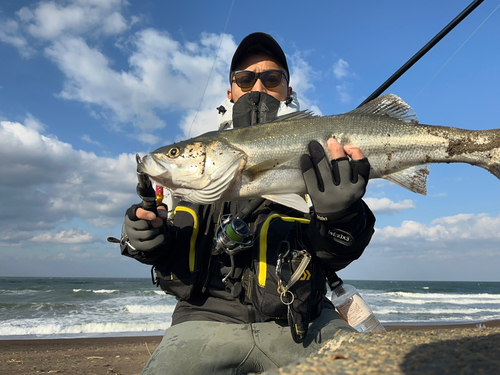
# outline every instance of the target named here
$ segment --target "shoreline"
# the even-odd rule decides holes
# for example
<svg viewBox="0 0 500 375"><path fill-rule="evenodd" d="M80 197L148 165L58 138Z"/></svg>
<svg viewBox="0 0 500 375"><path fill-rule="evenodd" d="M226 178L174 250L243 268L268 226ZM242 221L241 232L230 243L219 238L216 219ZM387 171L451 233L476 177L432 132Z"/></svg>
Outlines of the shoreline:
<svg viewBox="0 0 500 375"><path fill-rule="evenodd" d="M162 338L164 331L157 332L138 332L112 333L106 333L94 335L87 333L82 334L54 335L44 335L44 337L36 337L33 335L26 335L24 338L22 335L4 336L0 336L0 350L3 342L22 341L43 341L66 340L80 340L107 339L111 340L132 339L132 340L137 338L143 341L152 338ZM464 323L458 322L443 323L439 322L419 322L397 323L387 323L383 324L387 331L405 330L429 330L446 329L469 328L492 327L500 327L500 319L496 320L484 321L477 321Z"/></svg>
<svg viewBox="0 0 500 375"><path fill-rule="evenodd" d="M146 334L111 336L59 337L49 338L34 337L24 338L4 338L0 337L0 352L9 347L23 346L25 344L29 344L34 347L47 345L51 343L60 342L58 345L68 345L75 344L79 347L90 343L94 344L112 342L132 343L154 341L161 341L163 334L154 333L150 335ZM483 328L500 327L500 320L493 320L474 323L428 324L413 323L411 324L385 324L384 326L388 332L399 331L424 331L450 329Z"/></svg>
<svg viewBox="0 0 500 375"><path fill-rule="evenodd" d="M430 330L453 329L471 328L494 327L500 327L500 319L498 320L482 321L462 323L458 322L449 323L412 323L404 324L396 323L384 324L384 326L388 332L393 331L401 330L405 331L412 330L410 331L423 330Z"/></svg>
<svg viewBox="0 0 500 375"><path fill-rule="evenodd" d="M24 374L46 372L69 374L93 375L98 374L115 374L128 375L139 374L152 353L160 343L162 335L136 335L132 336L92 337L57 338L4 339L0 339L0 374ZM394 324L384 325L389 333L385 334L375 334L383 340L385 335L391 340L396 336L407 335L436 335L436 332L443 334L450 332L460 335L483 334L490 330L498 330L500 326L500 319L481 323L433 324Z"/></svg>

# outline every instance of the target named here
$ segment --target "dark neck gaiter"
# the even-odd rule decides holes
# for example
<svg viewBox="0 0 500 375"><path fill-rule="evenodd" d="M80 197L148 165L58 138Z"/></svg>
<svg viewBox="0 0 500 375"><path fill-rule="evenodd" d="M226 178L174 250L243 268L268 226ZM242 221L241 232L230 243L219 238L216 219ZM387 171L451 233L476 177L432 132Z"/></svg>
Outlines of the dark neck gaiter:
<svg viewBox="0 0 500 375"><path fill-rule="evenodd" d="M251 92L246 94L239 98L233 107L233 127L235 128L252 125L275 119L280 106L280 101L273 97L265 93L256 91Z"/></svg>

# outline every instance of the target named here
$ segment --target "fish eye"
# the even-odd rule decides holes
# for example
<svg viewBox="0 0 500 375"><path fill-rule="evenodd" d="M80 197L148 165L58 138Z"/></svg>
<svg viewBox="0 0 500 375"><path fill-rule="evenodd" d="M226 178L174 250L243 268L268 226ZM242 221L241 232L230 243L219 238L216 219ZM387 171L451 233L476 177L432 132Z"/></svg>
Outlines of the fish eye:
<svg viewBox="0 0 500 375"><path fill-rule="evenodd" d="M168 149L167 155L172 158L175 158L179 156L180 154L180 149L177 147L172 147L169 151Z"/></svg>

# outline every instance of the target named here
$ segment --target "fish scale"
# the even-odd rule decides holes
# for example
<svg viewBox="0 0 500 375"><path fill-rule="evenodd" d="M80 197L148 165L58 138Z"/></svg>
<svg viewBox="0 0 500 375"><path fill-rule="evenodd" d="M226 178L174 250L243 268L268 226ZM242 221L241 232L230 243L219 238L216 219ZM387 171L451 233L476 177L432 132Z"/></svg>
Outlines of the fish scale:
<svg viewBox="0 0 500 375"><path fill-rule="evenodd" d="M336 138L341 144L359 147L370 162L370 178L383 178L417 193L426 194L427 164L438 163L466 163L484 168L500 179L500 129L474 131L450 127L419 124L409 106L396 95L388 94L346 114L319 117L306 112L300 112L283 116L274 121L241 128L209 133L184 141L160 148L143 158L139 168L157 183L170 190L175 197L196 203L205 204L220 200L236 200L263 197L284 203L282 198L289 195L306 193L299 162L300 156L307 153L307 146L311 140L316 140L324 146L328 156L327 141L330 137ZM193 148L197 150L196 155L188 152Z"/></svg>

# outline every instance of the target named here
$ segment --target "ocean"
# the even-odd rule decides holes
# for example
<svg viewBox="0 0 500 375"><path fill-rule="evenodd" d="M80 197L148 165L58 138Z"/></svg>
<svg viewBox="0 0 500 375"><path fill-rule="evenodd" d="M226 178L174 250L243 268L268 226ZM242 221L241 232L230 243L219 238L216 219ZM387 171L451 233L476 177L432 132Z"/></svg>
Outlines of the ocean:
<svg viewBox="0 0 500 375"><path fill-rule="evenodd" d="M172 313L176 301L174 297L166 295L152 284L150 279L127 278L14 278L0 277L0 339L58 338L151 335L161 335L170 326ZM500 319L500 282L460 282L344 280L348 284L354 285L383 324L426 324L475 323Z"/></svg>

